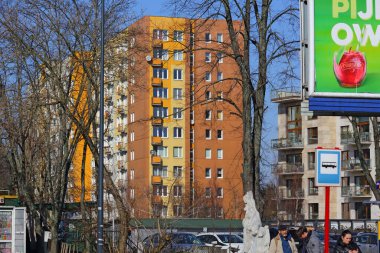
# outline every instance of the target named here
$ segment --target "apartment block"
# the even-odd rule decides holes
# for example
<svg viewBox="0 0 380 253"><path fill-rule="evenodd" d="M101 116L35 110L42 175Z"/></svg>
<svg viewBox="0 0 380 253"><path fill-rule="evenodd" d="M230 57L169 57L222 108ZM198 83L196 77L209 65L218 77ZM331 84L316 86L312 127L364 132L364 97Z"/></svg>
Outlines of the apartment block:
<svg viewBox="0 0 380 253"><path fill-rule="evenodd" d="M114 173L115 180L128 198L134 216L139 218L150 217L192 217L241 218L244 212L242 181L241 177L243 156L241 147L242 133L242 122L238 115L242 105L241 87L237 80L239 75L238 67L228 55L228 31L224 22L217 20L194 20L183 18L145 16L127 28L128 40L123 51L129 60L122 70L124 77L119 81L107 84L105 93L106 105L106 116L109 120L105 151L105 163Z"/></svg>
<svg viewBox="0 0 380 253"><path fill-rule="evenodd" d="M317 219L325 219L325 187L316 187L316 148L338 148L342 150L341 187L330 187L330 219L377 219L379 215L379 209L377 205L371 205L370 202L375 200L364 174L358 157L358 153L353 136L352 125L346 116L312 116L305 105L301 108L302 101L301 93L292 89L272 91L272 102L278 103L278 139L272 140L272 148L278 151L278 161L271 170L278 180L278 218L288 220ZM365 158L370 168L371 177L375 178L375 158L372 126L368 117L355 117L359 127L360 136Z"/></svg>

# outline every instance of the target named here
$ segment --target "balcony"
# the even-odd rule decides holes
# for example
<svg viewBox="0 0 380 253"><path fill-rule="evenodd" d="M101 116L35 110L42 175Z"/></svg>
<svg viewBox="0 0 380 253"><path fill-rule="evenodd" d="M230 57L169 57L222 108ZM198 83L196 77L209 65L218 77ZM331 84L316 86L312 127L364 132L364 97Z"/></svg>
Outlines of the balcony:
<svg viewBox="0 0 380 253"><path fill-rule="evenodd" d="M157 87L162 87L162 83L163 83L161 78L159 78L153 77L152 80L152 86Z"/></svg>
<svg viewBox="0 0 380 253"><path fill-rule="evenodd" d="M158 136L152 136L152 145L162 145L162 138Z"/></svg>
<svg viewBox="0 0 380 253"><path fill-rule="evenodd" d="M159 195L153 195L152 198L152 203L155 204L162 204L163 201L161 196Z"/></svg>
<svg viewBox="0 0 380 253"><path fill-rule="evenodd" d="M341 196L344 197L363 197L368 198L366 197L371 197L371 190L369 186L370 185L358 185L354 186L342 186L341 189Z"/></svg>
<svg viewBox="0 0 380 253"><path fill-rule="evenodd" d="M309 187L308 191L308 195L310 196L314 196L318 195L318 187Z"/></svg>
<svg viewBox="0 0 380 253"><path fill-rule="evenodd" d="M163 103L162 98L153 97L152 100L152 105L155 106L162 106L162 101Z"/></svg>
<svg viewBox="0 0 380 253"><path fill-rule="evenodd" d="M356 158L352 158L354 159L346 160L342 161L341 170L344 171L349 171L354 172L363 171L363 169L360 162L360 159ZM365 159L365 163L367 164L369 170L371 170L371 160L369 159Z"/></svg>
<svg viewBox="0 0 380 253"><path fill-rule="evenodd" d="M302 139L298 138L281 138L277 139L273 139L271 142L271 145L273 149L301 149L303 148L303 144Z"/></svg>
<svg viewBox="0 0 380 253"><path fill-rule="evenodd" d="M158 47L162 47L163 45L163 41L160 39L152 39L152 46L156 48Z"/></svg>
<svg viewBox="0 0 380 253"><path fill-rule="evenodd" d="M151 181L153 185L158 185L162 184L162 180L161 176L152 176L152 177Z"/></svg>
<svg viewBox="0 0 380 253"><path fill-rule="evenodd" d="M156 155L153 155L151 161L152 165L161 165L162 161L161 157Z"/></svg>
<svg viewBox="0 0 380 253"><path fill-rule="evenodd" d="M284 200L289 199L304 199L304 191L302 190L298 190L282 189L279 193L279 198ZM300 187L301 189L301 186Z"/></svg>
<svg viewBox="0 0 380 253"><path fill-rule="evenodd" d="M281 163L277 163L279 164L274 165L272 169L272 172L278 174L302 174L304 173L304 169L303 164L297 164Z"/></svg>
<svg viewBox="0 0 380 253"><path fill-rule="evenodd" d="M279 90L272 90L271 93L271 101L280 103L281 102L285 102L302 101L302 98L300 89L295 87L289 87L291 88L287 88Z"/></svg>
<svg viewBox="0 0 380 253"><path fill-rule="evenodd" d="M155 126L159 126L163 124L163 119L161 118L153 118L152 121L152 125Z"/></svg>
<svg viewBox="0 0 380 253"><path fill-rule="evenodd" d="M162 66L162 60L159 58L153 58L152 62L152 66L153 66L157 67Z"/></svg>
<svg viewBox="0 0 380 253"><path fill-rule="evenodd" d="M353 132L342 132L340 138L341 136L341 144L351 145L355 145L355 141ZM361 144L371 144L371 141L369 132L361 132L360 134L359 132L359 137Z"/></svg>

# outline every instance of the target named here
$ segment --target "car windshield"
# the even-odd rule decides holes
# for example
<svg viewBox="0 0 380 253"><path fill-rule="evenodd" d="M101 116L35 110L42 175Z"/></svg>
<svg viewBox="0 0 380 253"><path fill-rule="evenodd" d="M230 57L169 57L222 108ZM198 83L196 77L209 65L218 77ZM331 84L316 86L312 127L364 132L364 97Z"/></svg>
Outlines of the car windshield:
<svg viewBox="0 0 380 253"><path fill-rule="evenodd" d="M173 234L173 241L178 244L194 244L201 245L202 243L195 235L191 234Z"/></svg>
<svg viewBox="0 0 380 253"><path fill-rule="evenodd" d="M242 239L238 236L230 234L218 234L218 236L223 243L243 243Z"/></svg>

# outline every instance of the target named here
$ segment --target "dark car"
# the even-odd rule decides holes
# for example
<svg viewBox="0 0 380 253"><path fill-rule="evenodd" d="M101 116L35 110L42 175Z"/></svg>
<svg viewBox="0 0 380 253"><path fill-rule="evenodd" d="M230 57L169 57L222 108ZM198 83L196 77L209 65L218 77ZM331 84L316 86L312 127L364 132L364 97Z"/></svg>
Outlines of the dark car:
<svg viewBox="0 0 380 253"><path fill-rule="evenodd" d="M178 252L188 252L200 248L206 247L196 236L190 233L171 233L161 234L158 233L151 235L144 239L143 244L144 252L148 253L151 252L157 252L158 249L161 253Z"/></svg>

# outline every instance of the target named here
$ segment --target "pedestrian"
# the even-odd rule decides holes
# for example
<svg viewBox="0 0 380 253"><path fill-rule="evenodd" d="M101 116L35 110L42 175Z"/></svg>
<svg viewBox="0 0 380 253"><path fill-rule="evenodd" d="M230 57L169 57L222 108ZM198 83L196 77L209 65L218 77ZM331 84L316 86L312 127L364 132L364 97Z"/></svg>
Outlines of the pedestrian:
<svg viewBox="0 0 380 253"><path fill-rule="evenodd" d="M360 251L360 250L357 244L356 243L352 243L348 245L348 252L351 253L359 253Z"/></svg>
<svg viewBox="0 0 380 253"><path fill-rule="evenodd" d="M288 229L286 225L280 225L278 231L278 235L271 240L269 249L269 253L298 253L295 243L295 242L290 233L288 233Z"/></svg>
<svg viewBox="0 0 380 253"><path fill-rule="evenodd" d="M299 243L298 252L301 253L323 253L323 248L317 232L312 229L314 228L310 227L302 226L297 231L297 235L299 239Z"/></svg>
<svg viewBox="0 0 380 253"><path fill-rule="evenodd" d="M355 247L355 245L357 246L352 240L352 233L348 230L344 230L341 234L341 235L338 239L335 247L333 252L336 253L349 253L349 247ZM360 248L357 248L359 253L361 253L361 252ZM355 252L354 250L353 252Z"/></svg>

